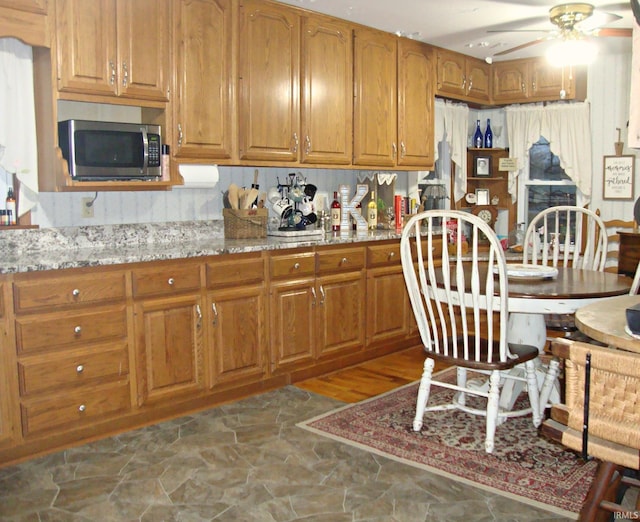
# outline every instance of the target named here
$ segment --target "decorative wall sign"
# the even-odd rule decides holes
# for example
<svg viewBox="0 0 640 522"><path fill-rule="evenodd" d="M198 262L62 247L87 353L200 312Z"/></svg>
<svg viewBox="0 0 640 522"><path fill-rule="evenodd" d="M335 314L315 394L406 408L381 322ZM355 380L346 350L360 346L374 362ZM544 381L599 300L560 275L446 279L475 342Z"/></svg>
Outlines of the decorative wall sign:
<svg viewBox="0 0 640 522"><path fill-rule="evenodd" d="M604 156L603 161L603 199L608 200L634 200L634 169L635 155L627 155L625 156Z"/></svg>

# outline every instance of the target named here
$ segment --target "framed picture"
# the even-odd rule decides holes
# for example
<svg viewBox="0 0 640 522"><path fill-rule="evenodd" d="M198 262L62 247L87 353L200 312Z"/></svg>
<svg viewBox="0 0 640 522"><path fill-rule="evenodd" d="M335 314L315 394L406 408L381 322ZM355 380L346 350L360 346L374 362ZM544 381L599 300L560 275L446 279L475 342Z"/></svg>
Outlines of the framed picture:
<svg viewBox="0 0 640 522"><path fill-rule="evenodd" d="M634 169L635 155L626 155L624 156L604 156L603 161L603 200L634 200Z"/></svg>
<svg viewBox="0 0 640 522"><path fill-rule="evenodd" d="M489 190L487 189L483 189L479 188L475 190L476 200L476 205L480 206L481 205L489 205L490 203L490 199Z"/></svg>
<svg viewBox="0 0 640 522"><path fill-rule="evenodd" d="M491 158L483 156L475 156L474 171L474 176L479 177L490 177L491 173Z"/></svg>

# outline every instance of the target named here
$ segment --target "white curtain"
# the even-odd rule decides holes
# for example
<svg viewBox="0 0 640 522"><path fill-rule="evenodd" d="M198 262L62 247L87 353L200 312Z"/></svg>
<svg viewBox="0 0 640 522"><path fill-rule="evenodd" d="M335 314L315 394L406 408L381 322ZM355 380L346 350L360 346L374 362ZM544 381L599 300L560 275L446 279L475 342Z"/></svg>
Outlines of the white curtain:
<svg viewBox="0 0 640 522"><path fill-rule="evenodd" d="M13 38L0 38L0 115L0 166L9 174L16 173L20 183L19 204L19 214L23 215L34 207L38 200L38 180L37 147L34 100L33 71L32 48ZM12 180L8 178L7 183L11 186Z"/></svg>
<svg viewBox="0 0 640 522"><path fill-rule="evenodd" d="M517 178L521 171L526 168L529 159L528 154L529 148L543 136L550 142L551 151L559 157L561 166L576 185L584 197L584 203L588 202L591 192L592 174L590 118L590 105L586 102L580 103L568 103L525 105L516 105L505 108L510 157L517 159L518 170L509 173L509 192L514 202L517 197Z"/></svg>
<svg viewBox="0 0 640 522"><path fill-rule="evenodd" d="M469 123L469 108L465 105L437 99L435 105L435 137L434 150L438 160L438 143L444 136L449 146L452 161L455 165L453 196L454 201L461 199L466 194L467 182L467 163L466 158Z"/></svg>

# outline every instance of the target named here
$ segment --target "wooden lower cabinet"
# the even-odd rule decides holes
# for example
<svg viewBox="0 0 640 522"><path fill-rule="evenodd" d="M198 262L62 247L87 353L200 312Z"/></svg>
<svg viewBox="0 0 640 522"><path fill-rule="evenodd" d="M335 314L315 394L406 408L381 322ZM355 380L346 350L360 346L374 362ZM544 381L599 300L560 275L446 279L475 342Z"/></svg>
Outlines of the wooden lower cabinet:
<svg viewBox="0 0 640 522"><path fill-rule="evenodd" d="M374 241L176 260L5 275L0 280L0 466L208 407L281 386L408 347L416 343L403 286L398 241L378 242Z"/></svg>
<svg viewBox="0 0 640 522"><path fill-rule="evenodd" d="M260 380L266 374L266 355L268 351L267 345L265 304L266 300L266 291L263 284L221 289L208 293L208 309L211 315L210 328L210 338L211 364L214 388L231 384L236 385L243 382Z"/></svg>
<svg viewBox="0 0 640 522"><path fill-rule="evenodd" d="M203 354L204 346L202 297L198 294L146 300L135 304L135 345L137 373L137 402L139 406L201 390L205 387Z"/></svg>

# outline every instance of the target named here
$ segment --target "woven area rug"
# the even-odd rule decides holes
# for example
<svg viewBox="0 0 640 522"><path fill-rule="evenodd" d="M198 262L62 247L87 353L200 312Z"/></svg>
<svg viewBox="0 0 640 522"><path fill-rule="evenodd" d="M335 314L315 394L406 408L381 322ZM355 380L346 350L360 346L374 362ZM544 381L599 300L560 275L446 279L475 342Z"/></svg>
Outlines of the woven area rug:
<svg viewBox="0 0 640 522"><path fill-rule="evenodd" d="M511 418L497 428L494 453L488 455L484 450L485 419L458 411L435 412L427 413L421 433L412 431L418 382L367 400L349 405L298 424L302 428L410 465L482 488L552 512L574 518L579 511L594 476L596 465L594 461L584 463L579 456L539 434L532 424L530 416ZM443 401L454 392L440 387L432 387L430 401ZM439 379L455 379L455 369L448 369L438 375ZM522 394L518 401L525 400Z"/></svg>

